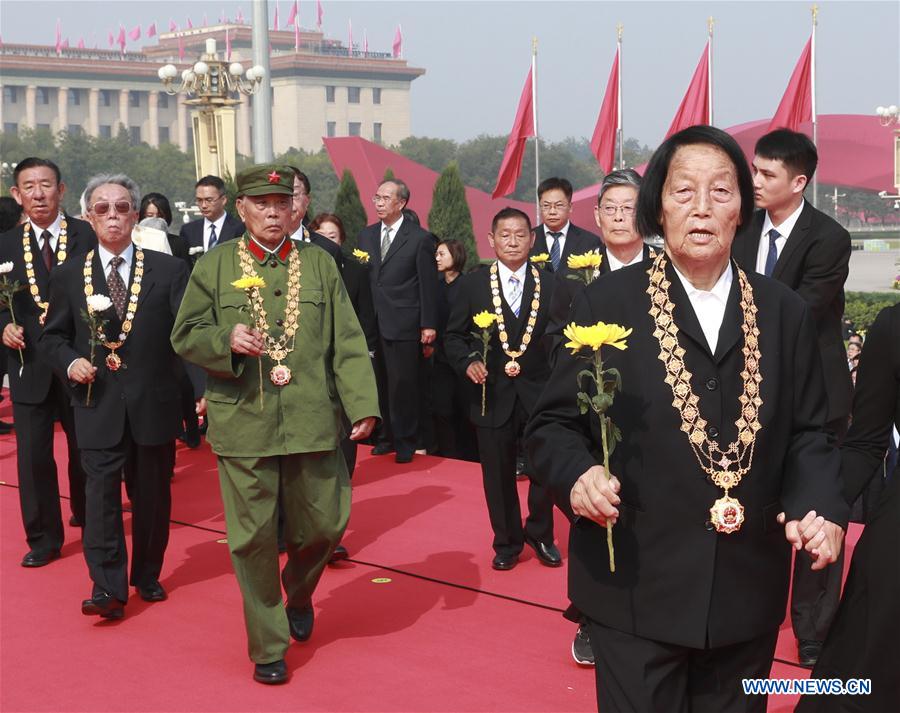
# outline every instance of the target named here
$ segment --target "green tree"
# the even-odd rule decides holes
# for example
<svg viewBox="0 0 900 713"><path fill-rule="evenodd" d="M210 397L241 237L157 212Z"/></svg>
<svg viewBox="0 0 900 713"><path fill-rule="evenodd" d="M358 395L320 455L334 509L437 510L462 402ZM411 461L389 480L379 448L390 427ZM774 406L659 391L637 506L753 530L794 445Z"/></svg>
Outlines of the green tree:
<svg viewBox="0 0 900 713"><path fill-rule="evenodd" d="M461 241L466 249L467 263L470 267L478 264L479 260L472 223L471 213L466 200L464 185L456 162L452 161L442 173L435 184L431 209L428 216L429 230L441 239L455 239Z"/></svg>
<svg viewBox="0 0 900 713"><path fill-rule="evenodd" d="M367 220L366 214L360 198L358 187L352 174L349 170L345 169L342 176L335 200L334 212L342 221L346 235L346 241L344 245L344 250L349 253L358 246L358 234L366 226Z"/></svg>
<svg viewBox="0 0 900 713"><path fill-rule="evenodd" d="M458 147L454 141L446 139L438 139L412 136L404 139L392 149L407 158L438 172L442 171L456 156Z"/></svg>
<svg viewBox="0 0 900 713"><path fill-rule="evenodd" d="M396 177L391 167L389 165L386 169L382 178L382 183L388 181L392 181L396 179Z"/></svg>
<svg viewBox="0 0 900 713"><path fill-rule="evenodd" d="M276 162L290 165L300 169L309 179L311 186L311 201L307 211L311 220L320 212L333 212L336 200L339 182L327 153L324 148L316 153L310 153L293 148L276 158Z"/></svg>

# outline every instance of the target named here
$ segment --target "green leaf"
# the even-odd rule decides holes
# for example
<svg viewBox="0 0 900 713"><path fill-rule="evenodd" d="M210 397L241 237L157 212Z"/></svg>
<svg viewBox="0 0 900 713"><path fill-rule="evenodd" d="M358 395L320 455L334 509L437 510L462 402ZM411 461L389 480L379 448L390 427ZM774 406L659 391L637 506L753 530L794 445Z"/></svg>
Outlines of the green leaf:
<svg viewBox="0 0 900 713"><path fill-rule="evenodd" d="M597 393L591 400L594 410L598 413L603 414L612 404L612 399L608 394L602 393Z"/></svg>

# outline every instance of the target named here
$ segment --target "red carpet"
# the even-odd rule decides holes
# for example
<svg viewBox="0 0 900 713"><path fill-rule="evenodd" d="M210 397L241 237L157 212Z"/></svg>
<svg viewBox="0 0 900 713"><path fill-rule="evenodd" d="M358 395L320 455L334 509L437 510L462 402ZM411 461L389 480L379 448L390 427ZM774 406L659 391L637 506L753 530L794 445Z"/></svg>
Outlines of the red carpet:
<svg viewBox="0 0 900 713"><path fill-rule="evenodd" d="M568 653L575 627L559 615L565 604L565 570L542 567L529 551L514 571L501 574L490 569L490 535L477 465L426 457L400 467L390 458L361 457L354 481L354 512L344 541L354 561L326 571L316 597L316 629L309 643L292 645L287 660L293 679L284 687L263 687L251 681L238 591L228 556L214 459L206 447L194 452L180 447L173 491L173 525L162 581L171 596L167 602L149 605L133 595L124 620L106 623L80 615L80 600L91 592L76 530L69 529L62 559L42 569L28 570L17 565L26 550L18 510L13 436L0 436L0 609L0 711L596 711L593 671L576 667ZM796 661L789 624L780 638L777 659ZM805 669L776 661L772 677L806 677ZM772 697L769 711L791 711L796 698ZM566 522L557 518L557 537L565 555ZM65 463L65 445L57 438L57 463ZM9 420L8 409L0 408L0 419Z"/></svg>

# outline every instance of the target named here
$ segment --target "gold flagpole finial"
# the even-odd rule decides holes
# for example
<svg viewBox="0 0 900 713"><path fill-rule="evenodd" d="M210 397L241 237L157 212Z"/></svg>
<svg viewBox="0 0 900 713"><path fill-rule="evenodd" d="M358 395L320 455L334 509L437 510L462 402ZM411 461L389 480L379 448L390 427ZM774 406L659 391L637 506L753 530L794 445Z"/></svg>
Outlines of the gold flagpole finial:
<svg viewBox="0 0 900 713"><path fill-rule="evenodd" d="M617 35L617 41L621 42L623 34L623 31L624 27L622 23L618 23L616 27Z"/></svg>
<svg viewBox="0 0 900 713"><path fill-rule="evenodd" d="M811 9L813 25L817 25L817 21L818 11L819 9L817 4L813 4Z"/></svg>
<svg viewBox="0 0 900 713"><path fill-rule="evenodd" d="M714 19L711 15L708 19L708 32L709 36L713 36Z"/></svg>

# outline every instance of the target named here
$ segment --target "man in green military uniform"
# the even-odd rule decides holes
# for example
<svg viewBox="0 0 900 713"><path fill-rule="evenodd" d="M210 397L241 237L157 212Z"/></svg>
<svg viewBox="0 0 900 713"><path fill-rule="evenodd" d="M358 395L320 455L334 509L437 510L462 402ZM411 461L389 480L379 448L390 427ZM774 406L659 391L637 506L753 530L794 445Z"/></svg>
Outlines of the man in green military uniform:
<svg viewBox="0 0 900 713"><path fill-rule="evenodd" d="M208 440L216 453L231 556L241 590L255 681L280 684L288 678L284 658L290 636L301 642L309 638L313 624L312 594L333 549L340 541L349 516L351 487L340 448L343 410L352 424L350 439L366 439L379 416L374 376L364 337L332 257L316 246L290 240L286 234L290 218L294 173L287 166L263 165L239 173L237 209L247 228L242 238L221 244L196 263L173 329L172 344L181 356L207 370ZM276 530L279 492L284 505L287 562L281 575L287 597L282 604Z"/></svg>

